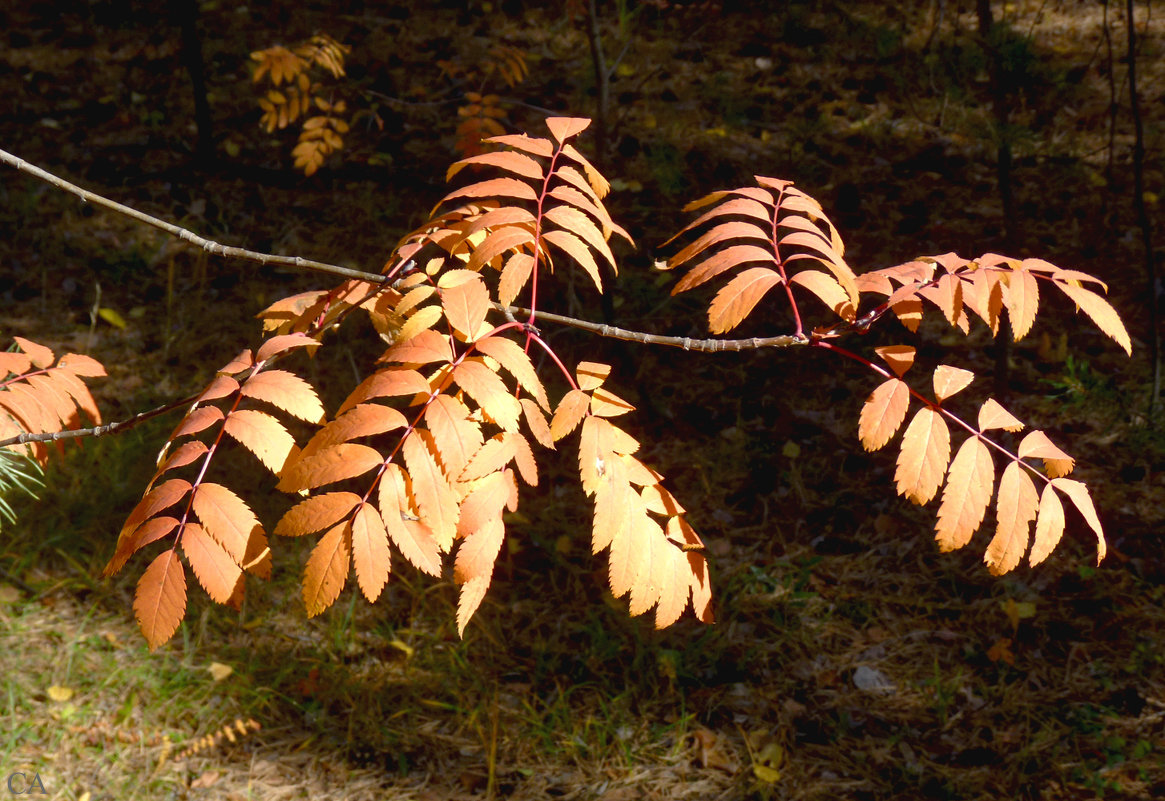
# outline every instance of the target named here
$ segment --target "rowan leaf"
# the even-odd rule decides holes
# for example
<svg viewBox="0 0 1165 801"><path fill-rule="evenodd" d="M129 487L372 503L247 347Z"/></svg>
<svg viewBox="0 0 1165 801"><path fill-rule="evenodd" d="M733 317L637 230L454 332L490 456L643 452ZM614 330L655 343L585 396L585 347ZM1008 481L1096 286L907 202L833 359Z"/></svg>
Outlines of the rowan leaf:
<svg viewBox="0 0 1165 801"><path fill-rule="evenodd" d="M390 464L381 481L378 498L382 519L389 537L404 557L419 570L435 577L441 577L440 550L429 529L412 515L409 508L403 472L397 464Z"/></svg>
<svg viewBox="0 0 1165 801"><path fill-rule="evenodd" d="M13 339L17 345L29 358L33 366L42 369L50 367L55 359L54 352L49 348L20 336L14 336Z"/></svg>
<svg viewBox="0 0 1165 801"><path fill-rule="evenodd" d="M396 342L381 358L382 361L421 365L436 362L451 362L452 353L447 336L429 328L418 333L410 339Z"/></svg>
<svg viewBox="0 0 1165 801"><path fill-rule="evenodd" d="M721 334L730 330L742 322L770 289L784 282L779 272L767 267L752 267L741 272L719 290L708 310L709 327L712 333Z"/></svg>
<svg viewBox="0 0 1165 801"><path fill-rule="evenodd" d="M1029 566L1034 567L1043 561L1056 547L1062 537L1065 525L1065 519L1063 507L1053 485L1049 483L1044 488L1041 494L1033 541L1029 559Z"/></svg>
<svg viewBox="0 0 1165 801"><path fill-rule="evenodd" d="M218 542L210 536L197 524L188 522L184 527L180 539L183 551L199 583L211 598L218 603L226 603L230 598L239 579L242 575L242 569Z"/></svg>
<svg viewBox="0 0 1165 801"><path fill-rule="evenodd" d="M521 398L520 400L529 430L541 445L550 449L554 449L554 442L549 425L541 411L532 400Z"/></svg>
<svg viewBox="0 0 1165 801"><path fill-rule="evenodd" d="M130 513L120 532L119 539L129 534L145 521L177 503L191 490L191 483L183 479L171 479L149 491Z"/></svg>
<svg viewBox="0 0 1165 801"><path fill-rule="evenodd" d="M1104 298L1089 290L1056 280L1056 285L1083 310L1104 333L1115 341L1130 357L1132 353L1131 341L1125 327L1116 311Z"/></svg>
<svg viewBox="0 0 1165 801"><path fill-rule="evenodd" d="M1070 456L1052 443L1045 433L1040 430L1033 430L1022 439L1017 449L1018 455L1022 458L1036 457L1044 460L1046 470L1051 478L1056 478L1068 474L1072 471L1075 460Z"/></svg>
<svg viewBox="0 0 1165 801"><path fill-rule="evenodd" d="M468 537L493 522L501 522L502 511L506 506L509 493L509 487L501 470L490 474L479 481L460 503L458 523L458 536L463 538ZM455 570L455 578L460 575Z"/></svg>
<svg viewBox="0 0 1165 801"><path fill-rule="evenodd" d="M494 151L471 156L453 163L447 170L446 181L450 180L466 166L477 164L496 167L532 180L542 180L544 176L542 165L534 159L513 151Z"/></svg>
<svg viewBox="0 0 1165 801"><path fill-rule="evenodd" d="M107 373L103 365L95 359L84 354L67 353L59 359L57 367L68 371L73 374L85 377L105 377Z"/></svg>
<svg viewBox="0 0 1165 801"><path fill-rule="evenodd" d="M1070 479L1060 477L1051 479L1051 484L1058 490L1064 493L1073 503L1097 536L1098 542L1097 564L1104 560L1107 549L1102 527L1087 487L1084 483Z"/></svg>
<svg viewBox="0 0 1165 801"><path fill-rule="evenodd" d="M561 117L548 117L545 122L550 133L559 144L564 144L566 140L578 135L590 125L591 120L587 118Z"/></svg>
<svg viewBox="0 0 1165 801"><path fill-rule="evenodd" d="M974 380L974 373L967 370L947 365L938 365L935 370L933 376L933 383L936 400L941 403L968 386Z"/></svg>
<svg viewBox="0 0 1165 801"><path fill-rule="evenodd" d="M168 535L178 526L179 522L176 518L167 516L163 517L152 517L124 536L119 537L115 553L104 569L102 575L107 578L119 572L131 556L147 545L157 541Z"/></svg>
<svg viewBox="0 0 1165 801"><path fill-rule="evenodd" d="M550 412L550 405L543 386L537 375L533 364L528 353L514 341L504 337L492 336L477 340L474 345L480 352L494 359L516 379L521 387L531 394L544 411Z"/></svg>
<svg viewBox="0 0 1165 801"><path fill-rule="evenodd" d="M133 609L151 652L166 641L175 633L185 613L186 605L186 583L183 569L175 547L160 553L143 573L137 584Z"/></svg>
<svg viewBox="0 0 1165 801"><path fill-rule="evenodd" d="M628 523L627 513L630 507L630 495L635 493L628 480L628 469L623 459L611 459L596 483L594 495L594 510L592 532L592 553L597 554L608 547Z"/></svg>
<svg viewBox="0 0 1165 801"><path fill-rule="evenodd" d="M1008 284L1004 299L1011 322L1014 340L1017 341L1028 333L1037 315L1039 299L1038 284L1034 275L1025 269L1017 267L1013 271L1004 273L1003 280Z"/></svg>
<svg viewBox="0 0 1165 801"><path fill-rule="evenodd" d="M933 498L945 475L950 459L950 447L949 430L940 413L928 406L918 411L905 431L895 473L895 479L899 493L918 505L924 505Z"/></svg>
<svg viewBox="0 0 1165 801"><path fill-rule="evenodd" d="M350 523L346 521L335 526L323 535L313 550L305 566L302 591L308 617L315 617L327 609L336 600L346 583L350 567L351 552L350 535Z"/></svg>
<svg viewBox="0 0 1165 801"><path fill-rule="evenodd" d="M888 364L897 377L901 378L910 368L914 363L916 352L915 347L904 345L891 345L874 348L875 353Z"/></svg>
<svg viewBox="0 0 1165 801"><path fill-rule="evenodd" d="M329 447L363 437L367 437L406 427L408 422L400 411L391 407L373 403L364 403L353 406L316 433L302 451L303 459Z"/></svg>
<svg viewBox="0 0 1165 801"><path fill-rule="evenodd" d="M1024 424L1008 412L997 402L993 398L988 398L980 409L978 416L978 425L981 432L993 429L1001 429L1011 432L1022 430Z"/></svg>
<svg viewBox="0 0 1165 801"><path fill-rule="evenodd" d="M273 533L278 536L301 536L318 532L330 527L350 514L362 501L360 496L354 493L336 491L310 497L290 508L277 523Z"/></svg>
<svg viewBox="0 0 1165 801"><path fill-rule="evenodd" d="M310 423L321 423L325 416L324 409L311 385L299 377L289 372L280 370L266 370L254 374L243 383L240 390L242 395L267 402L298 418Z"/></svg>
<svg viewBox="0 0 1165 801"><path fill-rule="evenodd" d="M429 383L418 371L404 368L387 368L378 371L361 382L347 397L337 413L341 415L353 407L368 400L381 397L394 397L424 394L428 395L431 391Z"/></svg>
<svg viewBox="0 0 1165 801"><path fill-rule="evenodd" d="M579 389L589 392L599 388L609 376L611 369L610 365L603 363L584 361L577 365L575 374Z"/></svg>
<svg viewBox="0 0 1165 801"><path fill-rule="evenodd" d="M287 461L298 453L298 449L293 438L286 428L273 417L263 412L243 409L235 411L228 415L223 426L223 430L254 454L276 477L281 473Z"/></svg>
<svg viewBox="0 0 1165 801"><path fill-rule="evenodd" d="M997 496L997 530L985 553L984 560L992 574L1001 575L1015 568L1028 548L1030 523L1036 517L1039 501L1039 495L1030 477L1020 463L1013 461L1005 469L1000 480Z"/></svg>
<svg viewBox="0 0 1165 801"><path fill-rule="evenodd" d="M250 538L255 530L262 530L258 520L248 505L231 490L220 484L205 482L198 485L195 489L191 505L206 531L217 541L236 562L242 563Z"/></svg>
<svg viewBox="0 0 1165 801"><path fill-rule="evenodd" d="M481 408L487 415L503 429L509 431L517 430L521 413L521 407L517 400L507 389L502 379L479 359L469 357L453 368L453 379Z"/></svg>
<svg viewBox="0 0 1165 801"><path fill-rule="evenodd" d="M391 557L385 525L379 513L371 504L365 503L359 506L351 522L352 559L360 589L369 602L375 602L379 596L388 580L391 567Z"/></svg>
<svg viewBox="0 0 1165 801"><path fill-rule="evenodd" d="M438 205L443 204L458 198L486 198L507 197L533 201L537 201L537 194L531 186L524 181L507 177L499 177L470 185L446 195Z"/></svg>
<svg viewBox="0 0 1165 801"><path fill-rule="evenodd" d="M994 489L994 465L988 448L978 437L972 436L965 440L950 465L936 524L936 539L942 552L948 552L965 546L982 523Z"/></svg>
<svg viewBox="0 0 1165 801"><path fill-rule="evenodd" d="M802 270L791 277L789 282L806 288L842 319L849 321L854 319L856 315L855 308L851 298L834 277L826 273L816 270Z"/></svg>
<svg viewBox="0 0 1165 801"><path fill-rule="evenodd" d="M490 583L495 562L504 538L504 526L499 518L491 522L468 537L459 545L455 566L455 579L462 584L458 606L457 621L459 636L463 636L465 628L482 601Z"/></svg>
<svg viewBox="0 0 1165 801"><path fill-rule="evenodd" d="M581 390L571 390L560 401L552 417L550 424L550 432L554 441L561 439L573 431L587 413L591 397Z"/></svg>
<svg viewBox="0 0 1165 801"><path fill-rule="evenodd" d="M231 376L219 374L215 376L207 387L198 397L195 402L199 404L229 396L239 390L239 382Z"/></svg>
<svg viewBox="0 0 1165 801"><path fill-rule="evenodd" d="M444 286L441 291L441 302L446 318L453 329L461 333L467 341L472 341L476 338L490 308L489 294L484 282L476 273L473 278L454 286Z"/></svg>
<svg viewBox="0 0 1165 801"><path fill-rule="evenodd" d="M256 361L263 362L275 355L285 352L293 348L300 347L318 348L321 343L317 340L302 333L291 333L293 334L278 335L266 340L260 347L255 356Z"/></svg>
<svg viewBox="0 0 1165 801"><path fill-rule="evenodd" d="M534 264L533 256L526 253L515 253L507 259L498 284L498 298L500 303L507 306L511 305L529 280Z"/></svg>
<svg viewBox="0 0 1165 801"><path fill-rule="evenodd" d="M592 415L599 417L615 417L634 411L635 407L628 402L603 387L598 387L592 391L589 410Z"/></svg>
<svg viewBox="0 0 1165 801"><path fill-rule="evenodd" d="M432 533L433 537L441 551L447 552L451 549L457 527L458 511L458 498L436 460L431 432L418 429L403 440L401 449L412 483L412 487L421 519Z"/></svg>
<svg viewBox="0 0 1165 801"><path fill-rule="evenodd" d="M223 411L215 406L202 406L191 410L170 435L169 440L172 441L180 437L195 434L224 419Z"/></svg>
<svg viewBox="0 0 1165 801"><path fill-rule="evenodd" d="M600 293L603 291L602 282L599 268L590 249L579 237L568 231L559 229L559 230L542 231L542 238L562 251L580 265L589 276Z"/></svg>
<svg viewBox="0 0 1165 801"><path fill-rule="evenodd" d="M356 477L382 465L384 460L380 453L371 447L354 443L343 443L317 450L306 456L302 455L284 468L276 488L284 492L297 492Z"/></svg>
<svg viewBox="0 0 1165 801"><path fill-rule="evenodd" d="M405 342L432 328L443 318L443 309L437 305L428 305L418 309L409 316L397 333L397 341Z"/></svg>
<svg viewBox="0 0 1165 801"><path fill-rule="evenodd" d="M896 378L885 381L874 390L864 404L859 417L859 437L866 451L874 451L883 447L895 434L905 418L910 399L909 390L906 383Z"/></svg>
<svg viewBox="0 0 1165 801"><path fill-rule="evenodd" d="M470 482L480 479L505 467L516 455L516 448L513 440L506 431L486 441L473 455L462 471L454 476L461 482Z"/></svg>
<svg viewBox="0 0 1165 801"><path fill-rule="evenodd" d="M734 245L713 254L688 271L672 290L673 295L693 288L702 284L723 272L745 263L762 262L775 265L777 260L768 249L753 245Z"/></svg>

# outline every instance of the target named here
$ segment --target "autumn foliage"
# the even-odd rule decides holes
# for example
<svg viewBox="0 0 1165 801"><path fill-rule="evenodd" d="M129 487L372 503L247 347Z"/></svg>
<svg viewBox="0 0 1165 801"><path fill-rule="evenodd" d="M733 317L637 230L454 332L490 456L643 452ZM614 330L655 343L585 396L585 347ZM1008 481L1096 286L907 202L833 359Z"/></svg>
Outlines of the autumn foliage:
<svg viewBox="0 0 1165 801"><path fill-rule="evenodd" d="M548 139L501 133L485 140L490 149L454 163L447 176L463 183L443 199L425 225L402 239L386 262L381 281L357 280L279 300L260 314L269 339L224 364L171 432L144 496L127 519L105 572L112 575L143 549L150 560L138 584L134 610L151 648L173 636L186 611L189 572L216 603L240 604L247 574L268 577L274 540L243 498L216 476L215 455L233 443L244 447L273 475L292 503L269 533L316 541L303 573L302 594L309 617L328 609L351 579L369 602L379 598L398 558L437 578L449 567L460 590L457 625L462 633L484 597L523 487L538 485L541 452L573 444L582 488L593 504L592 552L607 552L609 589L637 615L653 610L655 626L668 627L689 607L700 620L711 621L711 589L703 545L659 471L639 458L640 444L622 422L633 407L611 388L611 366L590 361L566 366L536 326L547 294L539 278L551 270L580 269L598 292L618 264L611 242L632 240L603 207L609 184L573 144L588 120L551 117ZM842 239L817 202L787 181L757 176L755 186L714 193L686 207L697 216L676 235L686 242L663 266L680 274L673 292L718 285L706 312L711 332L724 335L777 300L793 317L785 344L819 349L860 364L882 378L860 410L858 437L867 451L883 448L902 430L895 479L898 493L920 505L941 495L935 532L944 552L968 545L994 501L995 527L984 558L993 574L1009 572L1026 555L1036 565L1055 548L1065 530L1065 497L1105 546L1101 525L1084 484L1069 478L1075 462L1038 429L1014 438L1024 424L990 398L967 423L949 407L975 377L969 370L940 363L922 385L906 380L916 353L908 344L875 348L877 363L836 343L893 315L912 333L928 313L966 334L977 319L996 335L1005 316L1016 340L1028 333L1038 312L1041 287L1060 291L1127 352L1131 341L1097 278L1040 261L987 254L971 261L948 253L858 275L846 264ZM73 405L97 414L77 377L99 374L92 361L67 356L51 370L52 357L21 339L22 352L0 363L11 374L0 394L0 426L37 433L72 424ZM277 364L295 350L320 350L345 317L367 315L386 346L339 407L329 414L311 384ZM553 399L536 364L543 357L570 389ZM711 340L683 344L708 350L748 347L750 341ZM302 444L291 434L291 419L315 430ZM963 439L952 457L952 432Z"/></svg>

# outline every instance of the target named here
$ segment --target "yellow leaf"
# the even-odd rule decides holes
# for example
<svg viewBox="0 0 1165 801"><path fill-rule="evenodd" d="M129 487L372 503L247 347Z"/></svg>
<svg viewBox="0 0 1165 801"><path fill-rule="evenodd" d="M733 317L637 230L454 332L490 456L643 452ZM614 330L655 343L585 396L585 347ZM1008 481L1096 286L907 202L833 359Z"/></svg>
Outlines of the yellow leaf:
<svg viewBox="0 0 1165 801"><path fill-rule="evenodd" d="M50 699L56 702L60 703L69 701L74 695L74 689L65 686L53 685L48 688L47 693Z"/></svg>
<svg viewBox="0 0 1165 801"><path fill-rule="evenodd" d="M217 662L212 662L206 668L215 682L221 682L233 673L233 669L231 666Z"/></svg>
<svg viewBox="0 0 1165 801"><path fill-rule="evenodd" d="M104 307L98 308L98 315L101 319L114 326L123 330L127 328L127 324L124 318L116 311L110 308Z"/></svg>

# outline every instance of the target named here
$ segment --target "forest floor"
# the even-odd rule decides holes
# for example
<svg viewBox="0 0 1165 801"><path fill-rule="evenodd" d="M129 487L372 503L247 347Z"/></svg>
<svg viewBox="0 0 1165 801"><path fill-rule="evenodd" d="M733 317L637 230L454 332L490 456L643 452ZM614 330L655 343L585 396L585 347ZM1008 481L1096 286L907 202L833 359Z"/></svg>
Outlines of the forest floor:
<svg viewBox="0 0 1165 801"><path fill-rule="evenodd" d="M376 799L1153 799L1165 794L1165 436L1147 420L1147 297L1140 234L1131 210L1131 125L1125 100L1110 137L1110 86L1127 95L1123 16L1109 8L1113 55L1103 34L1104 4L1048 0L995 6L1015 36L999 46L1011 67L1014 213L1003 219L987 72L974 17L944 3L760 3L722 12L693 3L645 4L623 18L600 2L613 97L609 152L594 159L614 184L608 207L641 245L621 257L612 324L702 337L706 297L669 297L670 277L650 270L666 239L691 218L678 209L710 190L749 184L753 173L791 179L821 201L847 242L847 260L859 272L945 251L1035 256L1103 278L1135 341L1131 360L1060 299L1047 298L1036 329L1011 350L1006 405L1076 456L1107 526L1109 558L1095 566L1095 541L1078 519L1047 563L994 579L982 565L983 532L962 552L938 553L932 514L893 495L893 450L865 454L854 433L871 377L792 352L706 355L617 344L568 330L549 333L564 356L613 362L612 385L639 405L634 432L708 544L718 623L654 630L606 592L606 559L589 555L590 514L569 452L543 462L542 482L512 522L489 596L460 640L455 627L456 587L400 566L375 607L348 590L330 611L306 621L297 582L310 542L279 542L274 581L252 585L241 613L194 593L180 634L150 655L132 619L136 560L115 580L98 579L126 514L138 500L173 417L87 443L51 465L38 501L11 496L19 522L0 524L0 779L38 777L55 799ZM545 114L594 115L594 79L582 20L517 2L367 3L198 4L218 161L193 167L193 105L178 32L161 2L73 0L0 11L0 147L85 187L224 243L377 271L400 236L419 225L443 193L465 91L501 94L507 128L540 133ZM283 295L331 284L326 278L214 258L5 167L0 186L0 332L94 355L110 368L94 389L109 421L188 395L261 332L252 315ZM342 88L361 115L338 155L310 179L291 169L293 136L262 132L248 53L320 32L353 46ZM1165 17L1144 24L1139 79L1148 145L1146 196L1160 237L1165 166ZM981 329L967 338L925 328L919 358L974 369L986 394L996 357ZM481 66L498 44L520 49L531 76L508 88ZM559 311L604 321L594 294L563 280L553 286ZM262 520L275 520L281 500L241 457L239 481L253 483ZM315 386L352 382L356 358L310 368ZM910 340L894 322L864 345Z"/></svg>

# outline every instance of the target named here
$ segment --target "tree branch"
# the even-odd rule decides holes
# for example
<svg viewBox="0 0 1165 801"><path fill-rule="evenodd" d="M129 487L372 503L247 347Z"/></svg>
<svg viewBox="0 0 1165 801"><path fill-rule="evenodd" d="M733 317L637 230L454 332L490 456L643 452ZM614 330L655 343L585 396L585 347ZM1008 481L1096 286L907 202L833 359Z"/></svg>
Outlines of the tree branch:
<svg viewBox="0 0 1165 801"><path fill-rule="evenodd" d="M35 434L26 433L0 440L0 447L29 443L52 442L89 436L98 437L106 434L118 432L132 427L144 421L181 407L193 404L201 393L201 389L199 393L176 400L147 411L138 413L129 419L93 427Z"/></svg>

